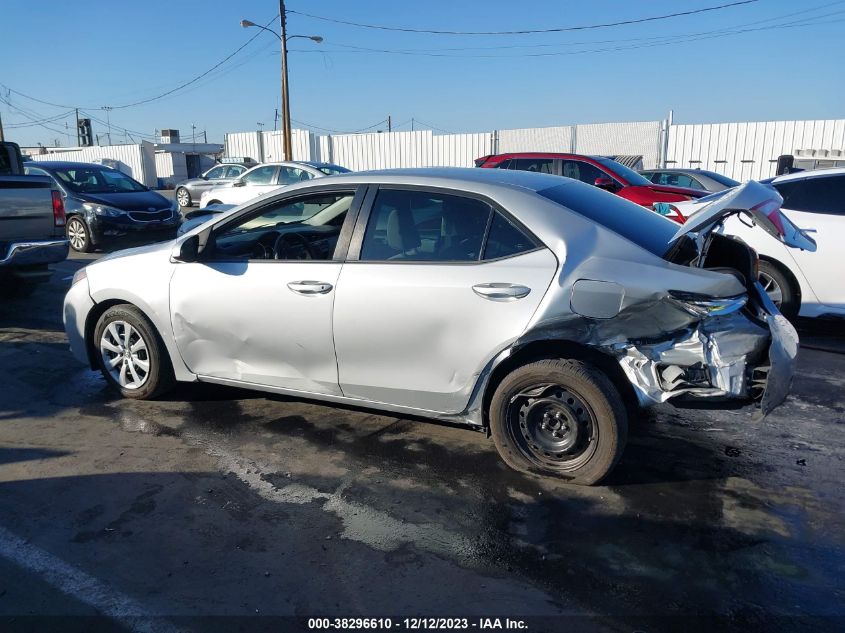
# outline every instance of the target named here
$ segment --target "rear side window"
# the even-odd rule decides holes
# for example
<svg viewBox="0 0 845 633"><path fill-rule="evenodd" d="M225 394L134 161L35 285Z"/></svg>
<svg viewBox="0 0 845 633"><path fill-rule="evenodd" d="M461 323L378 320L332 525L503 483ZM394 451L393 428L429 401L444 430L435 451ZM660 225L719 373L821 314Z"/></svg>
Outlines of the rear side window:
<svg viewBox="0 0 845 633"><path fill-rule="evenodd" d="M490 205L477 199L454 195L405 190L383 189L377 194L365 233L360 257L361 261L425 261L456 262L477 261L480 257L483 242L492 211Z"/></svg>
<svg viewBox="0 0 845 633"><path fill-rule="evenodd" d="M562 166L562 175L591 185L595 184L596 179L609 177L606 173L589 163L583 161L573 160L564 160Z"/></svg>
<svg viewBox="0 0 845 633"><path fill-rule="evenodd" d="M498 212L494 212L483 254L483 260L491 260L510 256L533 250L538 246L535 241Z"/></svg>
<svg viewBox="0 0 845 633"><path fill-rule="evenodd" d="M839 215L845 215L845 175L803 179L773 184L784 199L783 208L806 212Z"/></svg>
<svg viewBox="0 0 845 633"><path fill-rule="evenodd" d="M548 158L524 158L520 159L515 159L511 160L509 168L510 169L550 174L555 174L554 167L554 159Z"/></svg>

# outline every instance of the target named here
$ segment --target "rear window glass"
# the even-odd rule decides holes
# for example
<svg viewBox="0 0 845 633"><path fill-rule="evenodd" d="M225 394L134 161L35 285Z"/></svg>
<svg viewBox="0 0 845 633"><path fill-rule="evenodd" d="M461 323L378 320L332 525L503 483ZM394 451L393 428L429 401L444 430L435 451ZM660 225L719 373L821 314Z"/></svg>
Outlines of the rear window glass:
<svg viewBox="0 0 845 633"><path fill-rule="evenodd" d="M662 256L666 252L670 240L678 229L679 225L651 210L597 188L577 182L572 182L538 191L538 194L604 226L658 256Z"/></svg>

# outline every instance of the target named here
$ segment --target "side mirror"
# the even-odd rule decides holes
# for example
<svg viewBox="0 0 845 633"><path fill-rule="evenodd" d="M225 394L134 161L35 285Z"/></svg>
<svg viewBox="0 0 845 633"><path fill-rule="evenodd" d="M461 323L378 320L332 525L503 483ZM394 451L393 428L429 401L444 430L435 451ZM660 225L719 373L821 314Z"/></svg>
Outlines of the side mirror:
<svg viewBox="0 0 845 633"><path fill-rule="evenodd" d="M613 192L617 188L614 180L608 177L604 176L600 176L595 179L594 184L596 187Z"/></svg>
<svg viewBox="0 0 845 633"><path fill-rule="evenodd" d="M177 253L172 254L172 260L188 263L195 262L198 260L200 239L198 235L193 235L182 242Z"/></svg>
<svg viewBox="0 0 845 633"><path fill-rule="evenodd" d="M246 183L242 180L239 179L234 181L232 186L236 187L240 187L245 186Z"/></svg>

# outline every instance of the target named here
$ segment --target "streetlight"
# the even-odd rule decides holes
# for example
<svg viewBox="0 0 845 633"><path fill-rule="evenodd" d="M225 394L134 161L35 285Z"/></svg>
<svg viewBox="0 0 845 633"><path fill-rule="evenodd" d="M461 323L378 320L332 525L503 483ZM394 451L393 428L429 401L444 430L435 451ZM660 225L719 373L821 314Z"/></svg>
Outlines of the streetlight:
<svg viewBox="0 0 845 633"><path fill-rule="evenodd" d="M316 35L295 35L287 36L286 31L286 14L284 0L280 0L280 34L270 29L246 19L241 20L240 24L243 28L256 27L271 33L279 39L281 50L281 86L283 145L283 152L286 160L292 160L292 150L291 127L289 101L287 58L287 41L296 38L308 39L318 44L323 41L323 37Z"/></svg>

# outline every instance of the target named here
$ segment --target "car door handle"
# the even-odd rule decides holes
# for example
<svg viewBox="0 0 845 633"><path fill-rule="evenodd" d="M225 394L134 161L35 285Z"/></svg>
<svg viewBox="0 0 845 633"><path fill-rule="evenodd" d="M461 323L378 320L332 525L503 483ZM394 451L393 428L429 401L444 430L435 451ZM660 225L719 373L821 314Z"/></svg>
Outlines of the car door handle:
<svg viewBox="0 0 845 633"><path fill-rule="evenodd" d="M333 287L331 284L324 282L306 280L290 282L286 285L290 290L299 294L308 295L325 294L331 291Z"/></svg>
<svg viewBox="0 0 845 633"><path fill-rule="evenodd" d="M477 295L488 300L501 302L514 301L523 298L529 294L531 289L522 285L507 283L486 283L474 285L472 288Z"/></svg>

